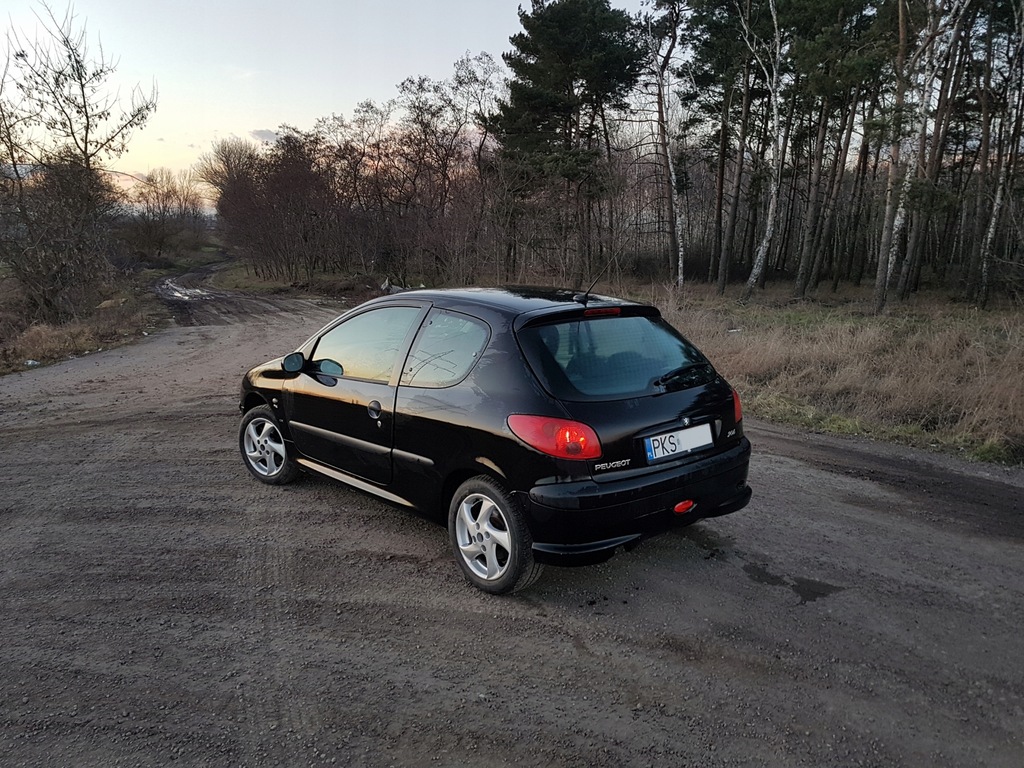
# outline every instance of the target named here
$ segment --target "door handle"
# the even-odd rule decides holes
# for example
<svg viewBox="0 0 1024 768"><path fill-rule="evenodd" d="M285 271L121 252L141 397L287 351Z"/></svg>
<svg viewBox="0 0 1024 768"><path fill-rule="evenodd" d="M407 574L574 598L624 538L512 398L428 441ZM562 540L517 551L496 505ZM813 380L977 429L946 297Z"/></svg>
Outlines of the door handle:
<svg viewBox="0 0 1024 768"><path fill-rule="evenodd" d="M371 419L379 419L382 413L382 407L380 401L374 400L367 405L367 411Z"/></svg>

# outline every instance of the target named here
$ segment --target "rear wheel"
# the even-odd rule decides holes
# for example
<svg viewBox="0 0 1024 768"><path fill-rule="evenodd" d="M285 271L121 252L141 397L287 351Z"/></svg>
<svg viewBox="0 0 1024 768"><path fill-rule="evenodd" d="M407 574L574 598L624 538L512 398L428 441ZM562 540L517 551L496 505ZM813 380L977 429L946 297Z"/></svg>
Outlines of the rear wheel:
<svg viewBox="0 0 1024 768"><path fill-rule="evenodd" d="M503 594L522 589L533 583L543 571L543 565L534 561L532 550L532 539L523 514L517 502L500 483L486 476L477 476L463 483L453 496L449 512L449 534L454 555L467 580L481 590L495 594Z"/></svg>
<svg viewBox="0 0 1024 768"><path fill-rule="evenodd" d="M297 477L299 469L289 453L280 428L271 408L264 405L252 409L243 416L239 431L239 444L243 459L250 472L259 480L268 484L277 485L289 483Z"/></svg>

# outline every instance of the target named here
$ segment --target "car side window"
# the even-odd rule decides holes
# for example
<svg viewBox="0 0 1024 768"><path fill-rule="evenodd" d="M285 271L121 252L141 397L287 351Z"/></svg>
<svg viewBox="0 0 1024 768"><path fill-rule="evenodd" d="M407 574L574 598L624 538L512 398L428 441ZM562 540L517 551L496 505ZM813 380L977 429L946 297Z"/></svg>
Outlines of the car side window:
<svg viewBox="0 0 1024 768"><path fill-rule="evenodd" d="M484 322L460 313L442 310L432 310L413 345L403 370L401 385L428 388L442 388L454 385L465 377L478 359L489 338L489 328Z"/></svg>
<svg viewBox="0 0 1024 768"><path fill-rule="evenodd" d="M343 377L385 382L389 381L406 338L421 310L415 307L385 307L363 313L343 322L326 333L317 341L311 358L313 363L329 360L342 365Z"/></svg>

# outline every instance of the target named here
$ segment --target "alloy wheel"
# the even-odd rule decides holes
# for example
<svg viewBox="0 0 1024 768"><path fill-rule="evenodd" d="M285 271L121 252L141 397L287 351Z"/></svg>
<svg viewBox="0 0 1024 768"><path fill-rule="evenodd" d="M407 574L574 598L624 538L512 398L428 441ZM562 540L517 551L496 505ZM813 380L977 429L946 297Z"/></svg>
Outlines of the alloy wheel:
<svg viewBox="0 0 1024 768"><path fill-rule="evenodd" d="M509 567L512 545L509 523L501 507L485 494L473 493L464 498L457 512L455 529L458 548L468 568L480 578L490 582L503 576Z"/></svg>
<svg viewBox="0 0 1024 768"><path fill-rule="evenodd" d="M286 450L282 436L276 426L270 420L263 418L256 418L249 423L245 430L243 441L243 447L246 458L254 472L263 477L271 477L282 471L287 457Z"/></svg>

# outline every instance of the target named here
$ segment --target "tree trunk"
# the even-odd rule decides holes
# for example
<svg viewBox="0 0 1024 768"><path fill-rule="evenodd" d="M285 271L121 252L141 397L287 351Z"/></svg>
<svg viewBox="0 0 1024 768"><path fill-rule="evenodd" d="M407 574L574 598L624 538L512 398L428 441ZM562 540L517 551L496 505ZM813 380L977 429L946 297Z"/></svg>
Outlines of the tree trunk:
<svg viewBox="0 0 1024 768"><path fill-rule="evenodd" d="M811 272L815 256L815 233L820 231L819 208L821 177L824 161L826 138L826 131L829 126L829 106L826 99L820 106L817 135L811 165L811 173L809 181L808 200L804 218L802 243L795 286L795 298L801 298L805 296L811 276Z"/></svg>
<svg viewBox="0 0 1024 768"><path fill-rule="evenodd" d="M769 203L764 232L755 254L753 266L742 296L742 301L747 301L762 278L773 237L776 222L785 154L785 145L781 130L781 90L782 38L777 16L775 1L769 0L774 30L774 37L770 47L771 59L758 59L768 83L768 94L771 120L769 131L771 140L769 145L771 149L769 193ZM748 43L756 54L745 18L743 21Z"/></svg>
<svg viewBox="0 0 1024 768"><path fill-rule="evenodd" d="M717 293L722 296L725 292L732 258L733 244L740 201L746 146L746 140L751 99L751 90L749 61L744 65L743 84L743 101L741 111L741 118L737 146L735 169L729 196L730 206L720 254L717 287Z"/></svg>
<svg viewBox="0 0 1024 768"><path fill-rule="evenodd" d="M810 282L810 290L815 290L819 283L824 262L824 251L831 245L837 202L841 194L847 163L847 159L855 124L856 106L859 96L859 90L854 93L850 101L842 140L837 148L831 172L831 177L823 215L823 225L816 228L816 254ZM839 271L838 256L833 261L832 268L835 272Z"/></svg>
<svg viewBox="0 0 1024 768"><path fill-rule="evenodd" d="M996 190L991 212L981 248L981 281L978 299L982 308L986 306L991 288L991 267L993 246L1000 217L1002 212L1006 190L1009 184L1011 170L1018 156L1024 116L1024 12L1018 12L1015 45L1011 58L1013 70L1007 86L1008 101L1004 121L1005 129L999 143L1000 149L998 160L999 169Z"/></svg>
<svg viewBox="0 0 1024 768"><path fill-rule="evenodd" d="M667 112L665 100L665 74L671 59L667 56L658 72L657 93L658 127L659 146L663 167L668 216L670 269L674 285L678 288L682 287L684 278L683 263L684 259L678 211L676 177L675 169L672 160L669 141Z"/></svg>
<svg viewBox="0 0 1024 768"><path fill-rule="evenodd" d="M901 195L902 186L900 176L903 124L902 112L905 102L906 86L907 30L907 16L906 0L898 0L899 44L896 63L895 122L892 128L893 134L890 154L885 197L886 202L882 233L878 253L873 303L875 312L880 314L886 303L889 276L892 268L890 262L893 258L895 241L894 234L898 212L902 202Z"/></svg>
<svg viewBox="0 0 1024 768"><path fill-rule="evenodd" d="M709 260L708 283L714 282L716 273L716 267L720 261L724 252L723 223L724 193L728 130L728 114L734 89L730 89L727 96L723 95L723 106L720 125L718 157L716 180L716 192L714 253L716 257Z"/></svg>

